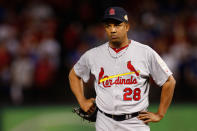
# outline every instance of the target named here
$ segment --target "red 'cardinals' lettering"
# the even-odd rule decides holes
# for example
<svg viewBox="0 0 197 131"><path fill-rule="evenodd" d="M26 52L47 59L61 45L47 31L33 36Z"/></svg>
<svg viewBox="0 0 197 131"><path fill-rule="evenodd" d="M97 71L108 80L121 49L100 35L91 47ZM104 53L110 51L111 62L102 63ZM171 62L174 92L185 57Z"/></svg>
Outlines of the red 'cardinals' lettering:
<svg viewBox="0 0 197 131"><path fill-rule="evenodd" d="M127 79L122 79L119 77L113 81L113 80L110 79L102 82L104 88L105 87L106 89L106 87L110 87L115 84L116 85L126 85L137 84L137 82L136 77L135 79L132 75L131 78ZM104 76L104 78L108 77L109 76Z"/></svg>
<svg viewBox="0 0 197 131"><path fill-rule="evenodd" d="M136 78L132 76L131 77L127 79L121 78L123 77L118 77L115 79L108 79L102 82L103 87L108 88L106 87L110 87L115 84L116 85L127 85L136 84L138 83ZM100 69L98 80L98 84L102 83L99 81L104 78L108 78L108 77L106 74L104 77L104 69L102 66ZM139 75L139 74L129 62L128 61L128 65L127 65L130 70L130 71L135 72L138 77Z"/></svg>

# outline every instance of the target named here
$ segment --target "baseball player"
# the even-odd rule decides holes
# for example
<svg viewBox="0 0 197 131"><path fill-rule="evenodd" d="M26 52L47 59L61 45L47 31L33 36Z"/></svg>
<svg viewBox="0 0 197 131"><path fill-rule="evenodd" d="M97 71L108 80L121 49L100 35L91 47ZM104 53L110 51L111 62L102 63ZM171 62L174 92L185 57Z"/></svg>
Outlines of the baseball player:
<svg viewBox="0 0 197 131"><path fill-rule="evenodd" d="M173 95L175 84L175 80L173 77L171 72L165 63L155 51L149 47L133 40L129 40L126 33L129 31L128 16L126 11L120 7L111 7L106 9L103 21L104 21L104 25L109 41L109 42L89 50L84 54L81 57L70 72L69 77L71 89L77 99L79 104L83 111L90 113L94 111L95 107L94 100L98 109L96 123L96 131L149 131L150 129L148 125L149 122L159 122L164 116L171 102ZM149 94L150 82L149 84L150 76L158 86L162 87L160 104L156 113L148 112L147 108L149 104ZM96 99L94 98L86 99L83 92L83 82L88 82L91 73L95 78L95 83Z"/></svg>

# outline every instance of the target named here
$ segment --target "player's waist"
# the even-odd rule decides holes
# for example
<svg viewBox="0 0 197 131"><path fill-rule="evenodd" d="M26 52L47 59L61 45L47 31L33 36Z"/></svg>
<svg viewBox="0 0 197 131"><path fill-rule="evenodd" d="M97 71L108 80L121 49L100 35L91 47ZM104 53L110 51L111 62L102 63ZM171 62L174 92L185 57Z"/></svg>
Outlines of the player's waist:
<svg viewBox="0 0 197 131"><path fill-rule="evenodd" d="M99 111L106 116L113 119L117 121L121 121L130 119L138 116L139 114L139 112L129 113L131 114L125 114L119 115L109 114L103 111L98 108Z"/></svg>
<svg viewBox="0 0 197 131"><path fill-rule="evenodd" d="M121 101L117 101L113 100L115 101L105 98L107 97L101 98L97 96L96 100L96 104L98 107L100 109L106 113L116 115L128 114L141 111L144 110L146 110L148 106L148 102L149 103L147 99L143 99L142 101L138 101L134 103L135 102Z"/></svg>

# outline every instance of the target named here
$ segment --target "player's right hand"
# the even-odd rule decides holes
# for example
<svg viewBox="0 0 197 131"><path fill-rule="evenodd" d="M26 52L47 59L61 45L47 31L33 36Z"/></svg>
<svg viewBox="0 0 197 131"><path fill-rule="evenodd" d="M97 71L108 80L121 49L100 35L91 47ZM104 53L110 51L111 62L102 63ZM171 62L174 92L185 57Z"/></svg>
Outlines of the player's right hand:
<svg viewBox="0 0 197 131"><path fill-rule="evenodd" d="M90 115L93 111L94 113L95 107L95 103L94 105L95 98L91 98L89 99L85 99L79 103L81 108L82 108L83 111L89 113Z"/></svg>

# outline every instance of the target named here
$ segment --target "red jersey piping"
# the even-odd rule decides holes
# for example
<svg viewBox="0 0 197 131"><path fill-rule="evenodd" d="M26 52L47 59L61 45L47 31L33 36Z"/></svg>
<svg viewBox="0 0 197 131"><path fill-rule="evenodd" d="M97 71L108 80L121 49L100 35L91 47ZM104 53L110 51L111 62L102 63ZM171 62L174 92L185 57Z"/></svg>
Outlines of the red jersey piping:
<svg viewBox="0 0 197 131"><path fill-rule="evenodd" d="M129 40L129 43L123 47L119 48L109 47L111 48L117 53L128 47L131 42L131 40Z"/></svg>

